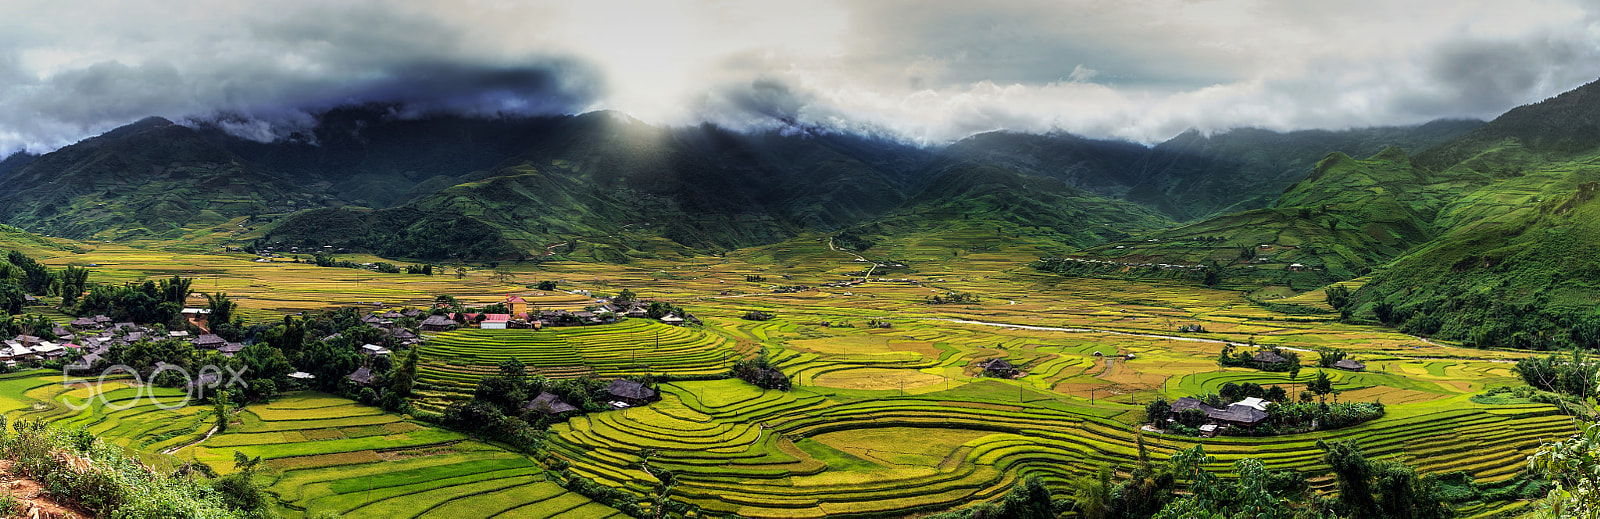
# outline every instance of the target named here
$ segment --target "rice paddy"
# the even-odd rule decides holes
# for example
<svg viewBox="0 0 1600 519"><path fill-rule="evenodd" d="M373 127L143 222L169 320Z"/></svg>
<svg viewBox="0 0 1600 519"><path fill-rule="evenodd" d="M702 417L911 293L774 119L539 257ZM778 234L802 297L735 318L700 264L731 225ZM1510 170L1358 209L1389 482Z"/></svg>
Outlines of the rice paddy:
<svg viewBox="0 0 1600 519"><path fill-rule="evenodd" d="M66 389L58 376L23 373L0 378L0 403L10 418L44 420L65 425L84 426L104 440L123 446L152 466L169 471L186 462L202 462L222 473L232 472L233 451L261 457L266 467L261 482L278 501L279 515L292 518L331 512L348 518L431 517L610 517L617 512L549 482L544 469L529 457L331 395L297 392L264 404L253 404L237 413L227 431L206 437L216 420L207 405L165 409L137 396L143 390L173 403L183 397L177 390L133 387L123 380ZM66 407L101 393L112 406L97 402L81 413Z"/></svg>
<svg viewBox="0 0 1600 519"><path fill-rule="evenodd" d="M561 288L605 296L628 288L644 298L674 301L704 321L704 326L674 327L639 318L603 325L525 330L462 330L432 334L421 350L419 409L434 410L471 395L478 380L512 357L550 378L651 374L695 377L722 374L733 361L765 354L796 384L792 392L766 391L736 380L684 380L660 384L663 400L645 407L584 415L552 427L547 446L577 474L643 497L658 494L661 482L639 464L671 470L678 480L671 497L710 512L754 517L893 516L939 510L1001 495L1020 477L1038 476L1055 491L1102 466L1133 467L1140 434L1156 460L1200 440L1224 473L1240 457L1260 458L1270 467L1308 471L1319 491L1332 489L1316 440L1347 439L1358 442L1370 457L1403 459L1427 472L1463 471L1486 485L1512 484L1537 444L1573 433L1573 422L1548 404L1490 405L1469 401L1471 394L1519 383L1509 362L1528 353L1475 350L1418 339L1389 329L1331 322L1332 316L1275 314L1238 293L1183 284L1060 278L1025 267L1032 249L948 254L929 244L907 243L904 257L923 260L883 276L897 280L821 288L862 270L863 264L811 237L692 261L607 265L554 262L469 271L465 278L362 274L362 288L355 288L353 270L255 263L229 255L160 252L107 246L45 260L52 264L99 262L96 281L205 271L256 316L354 303L420 304L443 292L477 304L500 300L507 293L534 294L526 285L536 279L564 279ZM268 458L271 489L287 516L326 510L352 517L543 516L603 517L613 512L556 486L538 462L459 435L325 395L299 394L245 408L229 431L199 442L211 423L205 408L68 411L51 402L84 394L63 392L56 377L23 376L0 379L0 412L88 425L104 438L155 459L198 460L226 470L233 449ZM1317 373L1315 347L1341 347L1369 367L1362 373L1328 370L1340 401L1378 401L1387 405L1385 417L1346 429L1275 437L1197 439L1138 431L1146 402L1214 392L1228 382L1278 385L1297 395ZM1270 345L1300 350L1305 368L1297 375L1218 366L1215 360L1225 343ZM1022 373L1012 380L982 377L977 362L1005 358ZM593 298L552 291L534 302L550 307L580 308ZM1463 503L1464 515L1498 513L1525 502ZM949 292L976 294L976 302L934 305L926 297ZM125 399L135 390L113 382L97 390ZM750 309L777 315L767 322L740 319ZM1305 292L1294 301L1313 306L1318 295ZM808 285L798 292L772 290L778 285ZM1200 325L1204 332L1180 332L1184 325Z"/></svg>

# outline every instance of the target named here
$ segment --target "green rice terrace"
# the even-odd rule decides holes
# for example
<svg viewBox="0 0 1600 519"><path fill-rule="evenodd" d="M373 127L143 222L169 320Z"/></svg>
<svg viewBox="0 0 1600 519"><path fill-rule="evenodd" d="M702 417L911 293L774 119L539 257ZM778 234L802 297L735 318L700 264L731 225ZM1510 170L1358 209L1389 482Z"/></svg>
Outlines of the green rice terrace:
<svg viewBox="0 0 1600 519"><path fill-rule="evenodd" d="M1512 516L1527 511L1538 488L1526 471L1530 454L1577 431L1575 418L1539 399L1484 396L1487 391L1522 386L1514 364L1533 352L1471 349L1403 334L1390 328L1338 322L1332 314L1282 314L1251 301L1243 293L1178 282L1071 278L1042 273L1016 260L1040 250L975 251L885 274L883 281L836 285L860 275L862 262L815 236L690 262L639 262L623 265L551 261L489 280L468 273L455 296L484 304L504 298L511 280L556 279L567 292L528 296L540 308L578 309L592 299L628 289L649 300L670 301L692 312L704 324L673 326L642 317L594 325L500 330L469 327L422 333L411 414L394 413L327 393L291 392L238 408L225 431L211 433L217 416L208 404L161 410L146 398L125 409L97 404L77 413L66 405L102 393L114 404L134 401L143 391L165 401L182 399L182 392L114 378L64 388L59 372L35 371L0 376L0 413L80 426L165 471L197 462L229 474L234 452L263 459L257 479L283 517L610 517L624 513L593 498L593 487L619 493L650 515L663 495L679 506L670 514L697 517L894 517L943 511L998 498L1031 477L1062 497L1105 466L1124 479L1140 467L1140 450L1157 463L1197 444L1216 459L1205 468L1232 477L1241 458L1304 473L1312 490L1327 495L1338 490L1319 441L1349 440L1372 459L1400 461L1471 490L1448 504L1462 517ZM608 381L620 377L653 377L659 400L548 418L538 449L443 428L436 417L478 395L480 383L513 359L546 381ZM1278 386L1299 401L1321 374L1331 385L1321 400L1383 403L1383 415L1356 425L1271 436L1189 436L1145 425L1150 402L1221 393L1242 385ZM1251 344L1300 353L1299 372L1220 366L1216 358L1225 346L1252 351ZM764 389L727 375L735 363L760 358L794 384L791 390ZM395 294L395 307L432 298L402 283L404 274L373 274L362 282ZM312 297L298 286L321 287L314 275L349 276L344 270L307 267L273 296L278 300ZM209 258L223 278L284 275L277 265ZM1316 348L1338 347L1365 366L1361 372L1318 367ZM979 365L1001 358L1015 371L999 377ZM957 303L932 303L930 295L971 294ZM1308 307L1317 301L1316 291L1296 294ZM118 248L98 252L135 259ZM745 319L755 309L771 318Z"/></svg>

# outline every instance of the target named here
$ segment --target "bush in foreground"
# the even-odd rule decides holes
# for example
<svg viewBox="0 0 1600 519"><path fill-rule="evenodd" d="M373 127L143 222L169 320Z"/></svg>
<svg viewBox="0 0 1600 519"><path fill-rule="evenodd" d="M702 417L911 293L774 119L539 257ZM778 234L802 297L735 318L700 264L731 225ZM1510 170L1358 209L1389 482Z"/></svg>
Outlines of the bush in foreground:
<svg viewBox="0 0 1600 519"><path fill-rule="evenodd" d="M161 474L124 455L121 449L100 441L92 434L81 428L60 428L33 421L17 421L14 434L5 432L5 422L0 418L0 448L5 458L14 461L14 471L35 480L60 501L82 507L100 517L119 518L221 518L272 517L271 512L264 507L248 510L231 509L226 503L233 500L209 485L172 474Z"/></svg>

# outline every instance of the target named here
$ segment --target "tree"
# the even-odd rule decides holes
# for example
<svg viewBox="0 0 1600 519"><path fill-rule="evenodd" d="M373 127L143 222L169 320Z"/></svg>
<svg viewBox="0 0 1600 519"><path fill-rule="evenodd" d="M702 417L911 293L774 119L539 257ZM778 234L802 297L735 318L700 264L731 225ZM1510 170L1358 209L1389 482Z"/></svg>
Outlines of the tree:
<svg viewBox="0 0 1600 519"><path fill-rule="evenodd" d="M207 294L208 306L210 312L207 320L214 327L220 325L227 325L233 322L234 312L237 307L237 303L230 301L225 293L219 292L215 294Z"/></svg>
<svg viewBox="0 0 1600 519"><path fill-rule="evenodd" d="M1351 300L1351 295L1349 289L1343 285L1335 284L1324 290L1326 302L1336 310L1344 310L1349 304Z"/></svg>
<svg viewBox="0 0 1600 519"><path fill-rule="evenodd" d="M630 289L624 288L619 294L612 299L614 303L623 304L631 303L637 299L637 295L632 291Z"/></svg>
<svg viewBox="0 0 1600 519"><path fill-rule="evenodd" d="M1354 519L1389 517L1412 517L1424 519L1439 519L1451 516L1452 510L1443 503L1438 486L1433 477L1419 477L1414 468L1396 461L1369 462L1355 444L1347 441L1317 442L1318 447L1325 449L1324 461L1330 465L1336 477L1338 492L1337 511Z"/></svg>
<svg viewBox="0 0 1600 519"><path fill-rule="evenodd" d="M1146 423L1158 424L1164 421L1171 412L1171 405L1163 398L1158 398L1145 406L1145 411Z"/></svg>
<svg viewBox="0 0 1600 519"><path fill-rule="evenodd" d="M238 511L259 513L267 510L269 503L259 486L254 479L261 461L261 457L252 458L238 451L234 451L234 465L237 472L218 478L212 482L212 487L218 491L229 508Z"/></svg>
<svg viewBox="0 0 1600 519"><path fill-rule="evenodd" d="M398 397L402 398L411 396L416 375L418 359L418 348L414 347L409 349L407 354L399 369L395 373L391 387L391 392Z"/></svg>
<svg viewBox="0 0 1600 519"><path fill-rule="evenodd" d="M216 417L216 429L219 434L226 431L229 419L228 414L228 399L229 395L227 389L219 389L213 397L213 410Z"/></svg>
<svg viewBox="0 0 1600 519"><path fill-rule="evenodd" d="M62 298L61 308L68 309L75 305L78 299L83 295L87 288L87 281L89 274L89 269L82 267L69 265L61 274L61 285L60 294Z"/></svg>
<svg viewBox="0 0 1600 519"><path fill-rule="evenodd" d="M1377 507L1372 495L1370 482L1371 474L1371 467L1357 446L1347 441L1324 442L1319 440L1316 445L1325 450L1324 461L1330 465L1336 478L1339 497L1338 501L1344 512L1357 519L1369 517L1376 517Z"/></svg>
<svg viewBox="0 0 1600 519"><path fill-rule="evenodd" d="M1340 349L1332 347L1322 347L1316 349L1319 355L1318 366L1325 368L1331 368L1339 361L1347 358L1347 353Z"/></svg>
<svg viewBox="0 0 1600 519"><path fill-rule="evenodd" d="M1317 395L1321 399L1333 392L1333 387L1331 379L1324 370L1318 370L1316 377L1307 383L1307 390Z"/></svg>
<svg viewBox="0 0 1600 519"><path fill-rule="evenodd" d="M1539 506L1537 517L1552 519L1574 517L1592 519L1600 516L1600 423L1588 424L1582 432L1565 440L1543 445L1528 461L1530 471L1548 476L1553 486Z"/></svg>
<svg viewBox="0 0 1600 519"><path fill-rule="evenodd" d="M1102 465L1096 477L1082 476L1072 481L1072 503L1079 516L1088 519L1104 519L1109 515L1113 488L1111 481L1112 467Z"/></svg>

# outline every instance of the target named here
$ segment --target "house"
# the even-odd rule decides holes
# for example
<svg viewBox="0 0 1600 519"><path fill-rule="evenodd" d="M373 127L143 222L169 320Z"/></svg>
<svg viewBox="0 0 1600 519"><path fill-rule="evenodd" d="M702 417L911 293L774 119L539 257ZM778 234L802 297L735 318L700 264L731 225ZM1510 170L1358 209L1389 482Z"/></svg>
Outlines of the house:
<svg viewBox="0 0 1600 519"><path fill-rule="evenodd" d="M364 344L361 348L361 353L371 356L389 355L391 351L381 346L372 344Z"/></svg>
<svg viewBox="0 0 1600 519"><path fill-rule="evenodd" d="M576 411L577 408L561 400L558 396L548 392L542 392L535 399L531 400L522 406L522 410L527 411L536 411L548 416L552 416L571 411Z"/></svg>
<svg viewBox="0 0 1600 519"><path fill-rule="evenodd" d="M424 314L421 310L413 308L408 308L401 312L404 317L412 318L416 318L421 316Z"/></svg>
<svg viewBox="0 0 1600 519"><path fill-rule="evenodd" d="M1017 371L1013 365L1004 359L998 358L994 358L981 363L977 366L987 375L1000 378L1011 378L1016 376Z"/></svg>
<svg viewBox="0 0 1600 519"><path fill-rule="evenodd" d="M218 374L206 372L186 384L186 388L192 393L202 388L210 388L217 387L221 381Z"/></svg>
<svg viewBox="0 0 1600 519"><path fill-rule="evenodd" d="M91 328L95 328L99 326L95 319L90 317L81 317L70 322L69 325L80 330Z"/></svg>
<svg viewBox="0 0 1600 519"><path fill-rule="evenodd" d="M24 297L24 302L26 306L41 306L45 304L41 299L34 296L25 294Z"/></svg>
<svg viewBox="0 0 1600 519"><path fill-rule="evenodd" d="M628 310L624 315L630 318L643 318L648 317L648 312L645 308L636 306Z"/></svg>
<svg viewBox="0 0 1600 519"><path fill-rule="evenodd" d="M1268 418L1269 414L1265 411L1248 406L1235 403L1224 409L1209 408L1205 410L1207 417L1220 426L1253 427Z"/></svg>
<svg viewBox="0 0 1600 519"><path fill-rule="evenodd" d="M618 378L608 385L607 392L617 400L633 406L644 405L656 397L656 392L650 389L640 383Z"/></svg>
<svg viewBox="0 0 1600 519"><path fill-rule="evenodd" d="M1213 436L1223 428L1230 427L1243 427L1252 428L1271 416L1265 410L1266 402L1258 398L1252 398L1233 403L1225 408L1219 408L1209 405L1198 399L1190 397L1184 397L1179 399L1170 406L1169 422L1175 422L1181 413L1190 410L1198 410L1206 415L1206 423L1199 427L1200 432L1207 436Z"/></svg>
<svg viewBox="0 0 1600 519"><path fill-rule="evenodd" d="M669 314L664 316L660 320L661 323L674 326L683 324L684 320L675 315Z"/></svg>
<svg viewBox="0 0 1600 519"><path fill-rule="evenodd" d="M366 367L362 367L357 370L346 377L349 380L363 386L370 386L374 381L374 376L370 369Z"/></svg>
<svg viewBox="0 0 1600 519"><path fill-rule="evenodd" d="M400 319L406 317L402 313L392 310L391 310L380 315L381 318L391 320L396 319Z"/></svg>
<svg viewBox="0 0 1600 519"><path fill-rule="evenodd" d="M391 336L403 343L408 343L417 339L418 338L416 334L406 329L402 328L394 332Z"/></svg>
<svg viewBox="0 0 1600 519"><path fill-rule="evenodd" d="M167 335L171 338L186 338L190 336L189 332L185 331L170 331Z"/></svg>
<svg viewBox="0 0 1600 519"><path fill-rule="evenodd" d="M43 341L36 347L32 348L35 353L46 358L58 358L65 355L67 352L63 346L49 341Z"/></svg>
<svg viewBox="0 0 1600 519"><path fill-rule="evenodd" d="M484 314L484 320L480 322L480 329L507 329L510 318L510 314Z"/></svg>
<svg viewBox="0 0 1600 519"><path fill-rule="evenodd" d="M1293 263L1288 266L1288 270L1298 272L1307 270L1307 266L1303 264L1299 263Z"/></svg>
<svg viewBox="0 0 1600 519"><path fill-rule="evenodd" d="M96 315L93 319L97 326L103 326L108 325L112 323L112 319L104 315Z"/></svg>
<svg viewBox="0 0 1600 519"><path fill-rule="evenodd" d="M1333 367L1340 369L1351 371L1364 371L1365 367L1363 363L1350 359L1341 359L1333 364Z"/></svg>
<svg viewBox="0 0 1600 519"><path fill-rule="evenodd" d="M421 322L419 326L422 331L429 332L440 332L445 331L456 326L456 322L443 315L432 315Z"/></svg>
<svg viewBox="0 0 1600 519"><path fill-rule="evenodd" d="M183 308L180 313L187 320L198 323L207 320L211 311L209 308Z"/></svg>
<svg viewBox="0 0 1600 519"><path fill-rule="evenodd" d="M20 344L15 341L5 341L5 345L0 348L0 360L12 361L18 359L24 359L34 356L33 352L27 347Z"/></svg>
<svg viewBox="0 0 1600 519"><path fill-rule="evenodd" d="M229 342L220 347L219 347L217 351L227 357L232 357L245 348L245 344L234 342Z"/></svg>
<svg viewBox="0 0 1600 519"><path fill-rule="evenodd" d="M214 334L203 334L193 339L192 344L198 348L219 348L228 342L222 338Z"/></svg>
<svg viewBox="0 0 1600 519"><path fill-rule="evenodd" d="M1289 361L1282 356L1270 350L1262 350L1255 354L1253 358L1254 361L1263 366L1286 363Z"/></svg>
<svg viewBox="0 0 1600 519"><path fill-rule="evenodd" d="M18 334L13 340L24 346L35 346L41 342L40 337L22 334Z"/></svg>
<svg viewBox="0 0 1600 519"><path fill-rule="evenodd" d="M1250 397L1239 401L1232 405L1241 405L1262 411L1266 411L1267 407L1266 407L1269 402L1263 399L1256 397Z"/></svg>
<svg viewBox="0 0 1600 519"><path fill-rule="evenodd" d="M509 309L511 314L520 314L528 312L528 304L526 300L518 296L508 294L504 302L505 306Z"/></svg>

